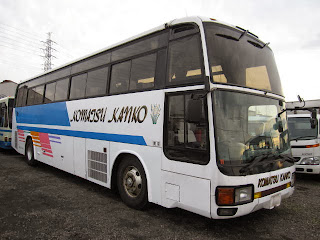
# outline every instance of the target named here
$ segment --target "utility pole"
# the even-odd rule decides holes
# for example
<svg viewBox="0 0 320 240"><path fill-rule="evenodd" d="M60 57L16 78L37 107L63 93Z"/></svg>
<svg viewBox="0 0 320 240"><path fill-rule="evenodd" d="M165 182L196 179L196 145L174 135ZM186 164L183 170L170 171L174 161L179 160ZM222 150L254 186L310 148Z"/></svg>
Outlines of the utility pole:
<svg viewBox="0 0 320 240"><path fill-rule="evenodd" d="M51 70L52 68L52 60L53 56L54 58L56 57L52 55L52 51L56 51L57 50L52 47L53 43L57 43L51 40L51 32L48 33L48 37L46 41L40 41L44 44L44 48L41 48L42 51L43 49L44 55L45 56L41 56L44 60L43 69L45 72Z"/></svg>

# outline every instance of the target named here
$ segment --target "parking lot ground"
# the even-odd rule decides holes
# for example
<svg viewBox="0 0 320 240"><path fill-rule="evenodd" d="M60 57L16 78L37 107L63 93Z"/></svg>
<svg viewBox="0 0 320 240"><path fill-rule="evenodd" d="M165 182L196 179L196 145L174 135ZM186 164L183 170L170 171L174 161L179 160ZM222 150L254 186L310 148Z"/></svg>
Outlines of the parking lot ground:
<svg viewBox="0 0 320 240"><path fill-rule="evenodd" d="M261 210L240 218L225 220L213 220L179 209L167 209L151 203L146 210L142 211L133 210L124 205L117 193L80 178L43 164L33 167L28 166L22 156L13 151L6 151L0 150L0 239L154 239L267 239L320 239L320 176L297 175L296 191L292 197L283 201L279 208L271 210Z"/></svg>

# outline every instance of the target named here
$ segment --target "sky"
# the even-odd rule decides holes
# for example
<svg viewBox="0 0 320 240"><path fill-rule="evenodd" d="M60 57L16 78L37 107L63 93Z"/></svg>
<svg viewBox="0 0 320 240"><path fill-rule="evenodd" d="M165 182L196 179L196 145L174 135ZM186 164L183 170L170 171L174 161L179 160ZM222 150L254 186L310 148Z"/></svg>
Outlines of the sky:
<svg viewBox="0 0 320 240"><path fill-rule="evenodd" d="M175 19L190 16L202 16L214 18L246 29L258 36L263 42L269 42L274 53L284 92L287 101L296 101L298 93L304 100L320 99L320 78L316 75L320 69L320 13L320 0L172 0L111 0L0 0L0 81L7 79L19 82L30 78L43 72L44 54L42 49L50 31L53 42L52 49L54 67L58 67L79 58Z"/></svg>

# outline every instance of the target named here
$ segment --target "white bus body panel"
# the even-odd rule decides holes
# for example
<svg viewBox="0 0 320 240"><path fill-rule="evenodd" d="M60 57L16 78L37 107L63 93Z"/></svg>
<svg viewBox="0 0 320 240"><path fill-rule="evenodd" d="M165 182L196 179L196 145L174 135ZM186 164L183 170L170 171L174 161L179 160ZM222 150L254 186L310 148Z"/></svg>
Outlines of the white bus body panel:
<svg viewBox="0 0 320 240"><path fill-rule="evenodd" d="M130 154L136 156L144 167L148 181L148 187L149 201L154 203L161 204L161 176L162 140L164 105L164 90L139 93L70 101L65 103L57 103L61 105L65 105L65 115L66 124L59 124L59 119L57 125L32 123L36 117L39 121L46 116L41 116L41 107L46 105L38 105L21 108L17 108L13 115L14 126L18 125L18 129L14 129L17 139L12 141L14 147L20 154L25 154L25 145L28 137L32 138L34 146L34 155L37 160L109 188L111 187L111 177L112 169L117 158L121 154ZM96 178L90 177L90 164L99 165L98 169L92 173ZM52 103L52 111L56 111L55 107L60 108L56 103ZM98 156L98 159L91 160L91 155ZM157 112L151 112L152 108L156 108ZM90 114L91 109L97 110ZM159 118L152 116L157 113ZM129 112L125 114L126 106ZM106 164L101 159L106 159ZM17 112L19 117L15 118Z"/></svg>

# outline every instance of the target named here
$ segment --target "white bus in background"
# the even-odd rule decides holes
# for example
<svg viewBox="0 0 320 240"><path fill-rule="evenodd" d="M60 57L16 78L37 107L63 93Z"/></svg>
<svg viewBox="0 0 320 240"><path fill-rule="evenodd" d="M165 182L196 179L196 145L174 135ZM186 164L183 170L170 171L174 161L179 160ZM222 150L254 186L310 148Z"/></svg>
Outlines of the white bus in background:
<svg viewBox="0 0 320 240"><path fill-rule="evenodd" d="M11 142L12 122L12 114L14 102L14 98L12 97L2 97L4 98L0 98L0 148L5 149L11 149Z"/></svg>
<svg viewBox="0 0 320 240"><path fill-rule="evenodd" d="M288 121L290 137L292 152L293 157L297 159L296 168L296 173L316 174L320 174L320 136L319 132L320 114L320 100L307 100L309 101L295 102L287 102L286 105L287 109L292 109L287 111L288 117Z"/></svg>
<svg viewBox="0 0 320 240"><path fill-rule="evenodd" d="M294 192L294 164L290 155L290 149L285 112L280 115L284 108L284 100L279 77L271 49L255 35L239 27L224 24L211 18L189 17L172 21L125 41L21 83L17 89L15 110L13 116L13 147L20 153L26 155L27 162L32 165L39 161L84 178L108 188L118 188L122 200L130 207L140 209L150 202L169 208L178 207L211 218L229 218L241 216L263 208L271 209L277 206Z"/></svg>

